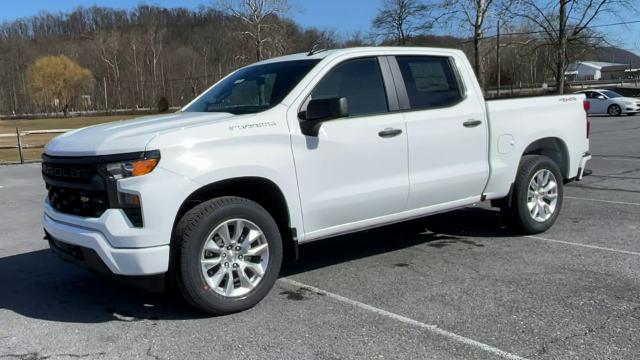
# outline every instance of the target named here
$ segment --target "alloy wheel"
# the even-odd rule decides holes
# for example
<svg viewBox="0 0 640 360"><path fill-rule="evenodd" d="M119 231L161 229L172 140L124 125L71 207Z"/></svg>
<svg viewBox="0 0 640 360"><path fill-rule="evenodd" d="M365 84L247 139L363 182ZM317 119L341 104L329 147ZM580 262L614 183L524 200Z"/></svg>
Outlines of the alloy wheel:
<svg viewBox="0 0 640 360"><path fill-rule="evenodd" d="M531 216L536 222L544 222L551 218L556 209L558 194L558 186L556 178L550 170L542 169L535 173L529 184L527 195L527 206Z"/></svg>
<svg viewBox="0 0 640 360"><path fill-rule="evenodd" d="M269 262L269 246L262 230L254 223L245 219L231 219L220 224L208 235L201 252L201 270L207 285L215 292L226 297L240 297L246 295L258 285L264 276Z"/></svg>

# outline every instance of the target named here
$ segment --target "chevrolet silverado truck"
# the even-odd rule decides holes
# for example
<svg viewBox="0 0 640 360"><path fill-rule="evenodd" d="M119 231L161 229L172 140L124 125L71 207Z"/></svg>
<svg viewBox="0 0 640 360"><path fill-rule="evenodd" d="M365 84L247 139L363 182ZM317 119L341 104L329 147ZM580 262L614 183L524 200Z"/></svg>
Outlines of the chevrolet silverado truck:
<svg viewBox="0 0 640 360"><path fill-rule="evenodd" d="M374 47L321 51L285 56L253 64L231 73L176 113L93 126L65 133L50 141L43 154L42 173L48 193L44 203L43 226L51 248L62 258L149 288L160 288L165 282L173 284L190 304L210 314L223 314L245 310L263 299L277 280L284 254L296 255L299 244L452 210L487 200L500 209L524 235L545 232L557 220L563 201L563 184L582 178L589 155L589 126L582 94L486 101L469 62L461 51L451 49Z"/></svg>

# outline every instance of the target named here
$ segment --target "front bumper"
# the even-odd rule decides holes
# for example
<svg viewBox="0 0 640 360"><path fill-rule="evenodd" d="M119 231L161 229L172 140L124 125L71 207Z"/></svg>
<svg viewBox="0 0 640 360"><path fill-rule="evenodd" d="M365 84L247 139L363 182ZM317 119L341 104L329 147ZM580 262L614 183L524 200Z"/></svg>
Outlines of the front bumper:
<svg viewBox="0 0 640 360"><path fill-rule="evenodd" d="M640 104L632 104L634 105L625 104L623 107L623 113L627 114L628 113L640 113Z"/></svg>
<svg viewBox="0 0 640 360"><path fill-rule="evenodd" d="M134 286L139 289L148 291L159 292L165 290L165 274L143 275L138 276L114 274L96 251L90 248L70 244L57 240L45 231L45 239L48 240L51 250L63 260L80 265L88 269L102 274L122 283Z"/></svg>
<svg viewBox="0 0 640 360"><path fill-rule="evenodd" d="M43 219L43 225L47 236L63 244L89 249L94 252L104 264L106 269L114 275L131 276L141 276L162 274L168 271L170 249L168 245L138 248L116 248L111 245L105 232L109 230L101 221L95 225L103 225L102 230L98 226L94 228L84 227L64 221L64 214L56 214L55 210L45 203L45 213ZM106 213L102 216L109 221L111 227L110 231L114 231L113 226L117 227L117 213L110 216Z"/></svg>

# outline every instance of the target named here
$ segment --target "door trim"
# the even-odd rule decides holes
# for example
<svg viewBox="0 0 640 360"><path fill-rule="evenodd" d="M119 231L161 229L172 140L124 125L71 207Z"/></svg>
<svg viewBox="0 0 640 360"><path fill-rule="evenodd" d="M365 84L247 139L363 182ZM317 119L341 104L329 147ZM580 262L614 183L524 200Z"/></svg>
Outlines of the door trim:
<svg viewBox="0 0 640 360"><path fill-rule="evenodd" d="M301 244L347 234L389 225L440 213L448 212L456 209L463 208L478 202L481 200L481 195L468 198L457 200L441 204L432 205L420 208L412 209L393 214L363 220L339 225L310 232L305 234L304 240L298 242Z"/></svg>

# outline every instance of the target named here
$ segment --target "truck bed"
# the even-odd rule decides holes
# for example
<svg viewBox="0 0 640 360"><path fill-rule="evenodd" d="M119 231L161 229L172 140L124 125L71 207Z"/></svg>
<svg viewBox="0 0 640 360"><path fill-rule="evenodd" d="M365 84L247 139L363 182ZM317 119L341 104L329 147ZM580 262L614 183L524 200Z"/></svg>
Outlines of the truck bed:
<svg viewBox="0 0 640 360"><path fill-rule="evenodd" d="M505 190L509 189L517 171L519 160L529 145L537 141L543 141L551 146L556 146L560 147L564 156L562 170L565 179L571 179L577 176L580 161L584 153L588 151L589 145L587 135L587 121L585 112L583 107L584 95L576 94L567 95L495 100L486 101L486 109L489 126L489 155L491 175L484 193L489 200L506 196Z"/></svg>

